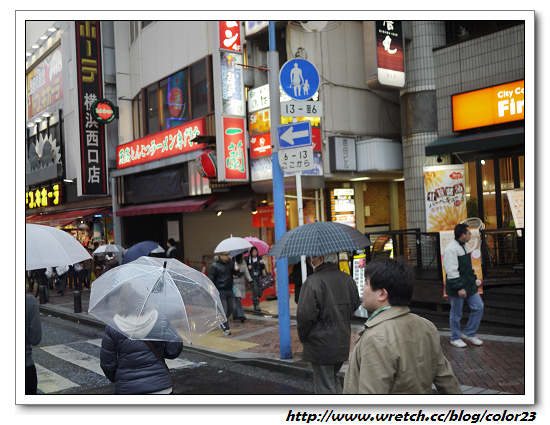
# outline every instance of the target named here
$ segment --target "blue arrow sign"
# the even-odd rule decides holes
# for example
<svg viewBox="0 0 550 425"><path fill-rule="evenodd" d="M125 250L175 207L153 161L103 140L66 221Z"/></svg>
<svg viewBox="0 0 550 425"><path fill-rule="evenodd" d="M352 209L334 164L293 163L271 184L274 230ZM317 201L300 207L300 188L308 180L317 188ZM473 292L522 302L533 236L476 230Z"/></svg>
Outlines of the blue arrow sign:
<svg viewBox="0 0 550 425"><path fill-rule="evenodd" d="M283 90L287 95L296 100L308 100L316 93L319 87L320 80L318 71L313 64L303 59L297 58L286 62L281 69L279 77L280 77L280 83Z"/></svg>
<svg viewBox="0 0 550 425"><path fill-rule="evenodd" d="M312 145L311 130L311 121L302 121L277 127L279 146L280 149L288 149Z"/></svg>

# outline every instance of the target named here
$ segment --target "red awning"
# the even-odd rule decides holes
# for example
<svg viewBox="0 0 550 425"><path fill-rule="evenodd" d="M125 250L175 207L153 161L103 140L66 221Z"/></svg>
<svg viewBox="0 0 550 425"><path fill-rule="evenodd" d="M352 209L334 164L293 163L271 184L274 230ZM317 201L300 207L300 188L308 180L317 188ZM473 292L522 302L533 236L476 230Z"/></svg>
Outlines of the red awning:
<svg viewBox="0 0 550 425"><path fill-rule="evenodd" d="M219 193L215 195L206 197L196 197L179 201L130 206L121 208L115 212L118 217L126 216L130 216L167 213L188 212L193 212L202 211L204 206L209 205L221 196Z"/></svg>
<svg viewBox="0 0 550 425"><path fill-rule="evenodd" d="M106 207L96 208L61 212L46 214L39 214L31 217L27 217L26 221L27 223L44 224L48 224L51 226L64 226L71 223L75 220L80 217L85 217L90 215L94 215L104 211L110 208Z"/></svg>

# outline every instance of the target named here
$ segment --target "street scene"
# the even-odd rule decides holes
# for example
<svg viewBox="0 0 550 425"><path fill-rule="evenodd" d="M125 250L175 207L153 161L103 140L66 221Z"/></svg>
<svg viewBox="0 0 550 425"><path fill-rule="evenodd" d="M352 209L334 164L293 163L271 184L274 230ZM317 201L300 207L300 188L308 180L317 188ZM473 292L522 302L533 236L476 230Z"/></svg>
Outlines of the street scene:
<svg viewBox="0 0 550 425"><path fill-rule="evenodd" d="M284 21L241 21L176 19L152 20L58 20L53 14L19 13L25 32L26 57L25 208L25 274L17 268L17 322L25 327L25 386L20 358L17 363L16 405L54 404L70 396L88 396L91 404L125 395L149 398L159 404L187 404L192 396L218 396L212 404L247 404L254 395L321 404L329 394L340 404L367 404L361 396L390 395L394 409L417 398L429 406L433 396L446 403L527 405L535 403L533 329L535 325L533 233L534 141L530 135L530 112L533 69L524 52L534 44L533 12L506 12L496 21L483 12L476 21L460 13L429 21L414 13L402 20ZM298 420L301 414L290 411L280 422Z"/></svg>

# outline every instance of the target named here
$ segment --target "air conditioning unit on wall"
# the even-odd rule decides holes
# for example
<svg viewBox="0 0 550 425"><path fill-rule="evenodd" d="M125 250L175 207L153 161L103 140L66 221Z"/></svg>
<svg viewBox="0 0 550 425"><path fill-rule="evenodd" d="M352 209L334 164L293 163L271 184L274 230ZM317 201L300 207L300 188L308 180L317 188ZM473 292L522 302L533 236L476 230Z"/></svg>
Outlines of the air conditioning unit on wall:
<svg viewBox="0 0 550 425"><path fill-rule="evenodd" d="M390 139L376 138L361 140L356 142L357 171L367 171L376 170L380 171L391 170L403 170L402 146L400 141L395 141Z"/></svg>

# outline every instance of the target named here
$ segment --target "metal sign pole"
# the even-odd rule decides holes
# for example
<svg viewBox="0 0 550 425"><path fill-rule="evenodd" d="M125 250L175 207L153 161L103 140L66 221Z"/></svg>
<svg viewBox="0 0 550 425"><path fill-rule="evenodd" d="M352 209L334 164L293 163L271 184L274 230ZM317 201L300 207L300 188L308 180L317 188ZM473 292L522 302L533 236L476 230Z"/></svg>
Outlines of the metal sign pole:
<svg viewBox="0 0 550 425"><path fill-rule="evenodd" d="M280 353L281 360L292 358L290 324L289 297L288 258L277 258L277 292L279 323ZM279 82L279 56L276 49L275 36L275 26L274 21L269 21L269 49L267 56L269 72L270 112L271 140L276 141L278 137L277 128L281 122ZM273 143L272 152L272 172L275 230L275 238L276 242L286 231L286 216L284 192L284 177L278 160L278 143Z"/></svg>

